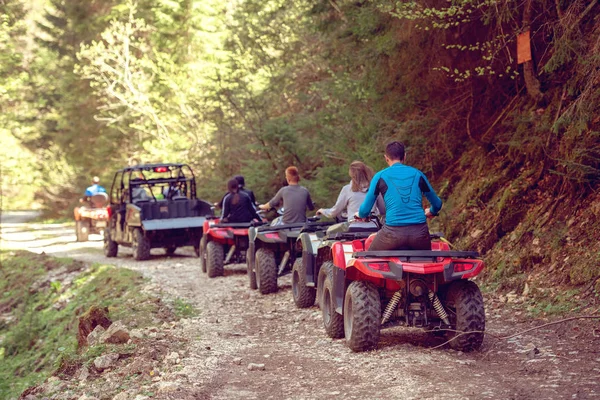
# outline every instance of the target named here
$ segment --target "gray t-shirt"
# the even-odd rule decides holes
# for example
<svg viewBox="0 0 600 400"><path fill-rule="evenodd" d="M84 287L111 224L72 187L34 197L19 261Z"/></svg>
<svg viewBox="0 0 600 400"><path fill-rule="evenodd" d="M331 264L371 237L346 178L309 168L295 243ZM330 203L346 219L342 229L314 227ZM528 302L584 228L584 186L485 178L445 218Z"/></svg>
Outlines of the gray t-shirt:
<svg viewBox="0 0 600 400"><path fill-rule="evenodd" d="M290 185L282 188L277 193L269 202L270 207L274 208L280 205L284 206L284 210L282 219L284 224L299 223L306 221L306 209L314 210L314 206L311 199L309 191L305 187L298 185Z"/></svg>

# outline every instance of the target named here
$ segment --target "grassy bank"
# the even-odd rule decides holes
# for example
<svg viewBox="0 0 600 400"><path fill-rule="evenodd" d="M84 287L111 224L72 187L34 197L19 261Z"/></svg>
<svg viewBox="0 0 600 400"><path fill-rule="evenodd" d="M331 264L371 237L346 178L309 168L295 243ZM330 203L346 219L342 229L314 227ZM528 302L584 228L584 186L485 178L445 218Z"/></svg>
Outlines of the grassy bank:
<svg viewBox="0 0 600 400"><path fill-rule="evenodd" d="M3 251L0 255L2 261L0 272L0 399L16 398L26 388L40 383L67 364L71 365L83 362L97 353L98 349L90 349L86 352L77 352L78 318L93 305L108 308L111 321L121 320L129 327L143 327L158 322L154 319L169 319L174 316L160 304L160 300L141 291L146 280L138 273L105 265L88 266L72 259L56 258L20 251Z"/></svg>

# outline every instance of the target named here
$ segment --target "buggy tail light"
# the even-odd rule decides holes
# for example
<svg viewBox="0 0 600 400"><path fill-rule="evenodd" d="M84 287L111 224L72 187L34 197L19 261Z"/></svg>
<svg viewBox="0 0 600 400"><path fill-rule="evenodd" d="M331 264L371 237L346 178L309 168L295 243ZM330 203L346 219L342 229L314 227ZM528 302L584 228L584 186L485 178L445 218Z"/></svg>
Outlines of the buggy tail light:
<svg viewBox="0 0 600 400"><path fill-rule="evenodd" d="M375 262L373 263L367 263L367 266L371 269L379 271L388 272L390 271L389 264L386 262Z"/></svg>
<svg viewBox="0 0 600 400"><path fill-rule="evenodd" d="M453 264L453 271L456 273L470 271L474 266L474 264L470 263L458 262Z"/></svg>
<svg viewBox="0 0 600 400"><path fill-rule="evenodd" d="M152 170L155 172L160 173L168 172L168 167L164 166L159 166L161 167L156 167Z"/></svg>
<svg viewBox="0 0 600 400"><path fill-rule="evenodd" d="M112 217L112 207L107 207L107 215L109 219Z"/></svg>
<svg viewBox="0 0 600 400"><path fill-rule="evenodd" d="M271 239L277 239L279 238L279 234L275 233L269 233L265 234L265 237Z"/></svg>

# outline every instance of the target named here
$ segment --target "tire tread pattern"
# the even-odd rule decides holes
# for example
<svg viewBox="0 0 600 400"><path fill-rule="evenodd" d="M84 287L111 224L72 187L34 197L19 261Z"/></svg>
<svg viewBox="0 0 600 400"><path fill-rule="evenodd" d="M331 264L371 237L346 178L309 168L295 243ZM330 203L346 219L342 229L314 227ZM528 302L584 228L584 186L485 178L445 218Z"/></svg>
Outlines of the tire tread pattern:
<svg viewBox="0 0 600 400"><path fill-rule="evenodd" d="M222 245L218 243L212 241L207 243L206 250L206 267L209 278L212 278L224 275L224 250Z"/></svg>
<svg viewBox="0 0 600 400"><path fill-rule="evenodd" d="M454 301L456 313L456 330L462 332L477 331L481 332L457 336L459 335L454 332L448 332L447 339L457 338L449 342L451 348L461 351L470 351L478 349L483 342L485 326L485 309L482 295L478 286L472 281L461 280L453 283L449 289L447 297Z"/></svg>
<svg viewBox="0 0 600 400"><path fill-rule="evenodd" d="M148 239L144 235L143 231L139 228L135 228L133 236L133 240L134 242L132 247L133 249L133 255L134 259L139 261L146 260L150 258L150 243Z"/></svg>
<svg viewBox="0 0 600 400"><path fill-rule="evenodd" d="M104 233L104 253L106 257L111 258L116 257L118 252L118 244L114 241L111 238L110 228L107 228Z"/></svg>
<svg viewBox="0 0 600 400"><path fill-rule="evenodd" d="M320 272L324 270L325 277L321 294L320 305L322 311L324 328L328 336L335 339L339 339L344 337L344 321L343 316L337 313L333 305L334 303L332 297L334 292L333 289L333 270L334 266L331 262L327 262L322 265ZM330 308L329 313L330 317L328 322L326 321L325 314L325 306L328 304L322 299L327 295L331 296L328 302Z"/></svg>
<svg viewBox="0 0 600 400"><path fill-rule="evenodd" d="M308 287L306 284L306 270L301 258L295 260L292 271L293 278L296 273L298 276L297 286L294 291L294 287L292 291L295 303L298 308L307 308L311 307L315 304L316 294L316 289L312 287ZM299 295L295 296L296 291ZM294 279L291 284L294 285Z"/></svg>
<svg viewBox="0 0 600 400"><path fill-rule="evenodd" d="M346 313L346 303L352 302L353 315L352 328L352 332L345 331L347 343L351 350L358 352L370 350L374 349L378 343L380 335L381 302L377 288L372 283L364 281L353 281L348 287L344 307L344 318L351 318Z"/></svg>
<svg viewBox="0 0 600 400"><path fill-rule="evenodd" d="M257 250L255 257L256 274L258 288L261 294L268 294L276 292L278 288L277 285L277 267L274 252L268 249L262 248Z"/></svg>

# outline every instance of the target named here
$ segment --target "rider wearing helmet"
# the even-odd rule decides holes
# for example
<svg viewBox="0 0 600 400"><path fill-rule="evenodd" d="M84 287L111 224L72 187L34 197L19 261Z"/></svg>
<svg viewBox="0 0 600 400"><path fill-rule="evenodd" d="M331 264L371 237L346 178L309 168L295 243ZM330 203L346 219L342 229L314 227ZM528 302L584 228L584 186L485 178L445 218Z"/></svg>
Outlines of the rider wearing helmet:
<svg viewBox="0 0 600 400"><path fill-rule="evenodd" d="M438 214L442 206L442 202L433 189L424 174L419 170L404 164L405 156L405 148L403 144L395 141L388 144L385 151L385 158L389 167L377 173L372 180L366 197L359 210L357 216L361 219L368 217L378 195L382 194L386 207L386 219L385 224L377 234L369 248L370 251L381 250L431 250L430 236L426 220ZM428 200L432 207L423 210L422 205L423 194Z"/></svg>

